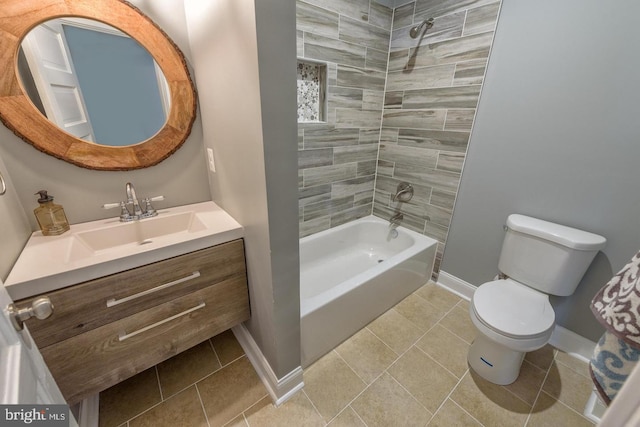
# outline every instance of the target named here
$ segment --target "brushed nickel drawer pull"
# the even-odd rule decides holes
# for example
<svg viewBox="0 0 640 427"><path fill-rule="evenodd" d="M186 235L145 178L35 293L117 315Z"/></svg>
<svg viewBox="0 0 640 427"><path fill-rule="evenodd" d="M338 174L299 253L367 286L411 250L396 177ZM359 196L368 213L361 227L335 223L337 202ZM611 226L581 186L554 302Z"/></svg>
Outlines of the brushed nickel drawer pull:
<svg viewBox="0 0 640 427"><path fill-rule="evenodd" d="M130 333L122 332L119 335L118 340L123 341L139 334L166 323L188 314L195 311L205 307L207 305L203 302L196 306L182 312L152 324Z"/></svg>
<svg viewBox="0 0 640 427"><path fill-rule="evenodd" d="M132 300L167 288L199 277L201 275L199 271L195 271L190 275L186 277L175 280L141 292L119 299L109 299L106 303L107 307L112 307Z"/></svg>

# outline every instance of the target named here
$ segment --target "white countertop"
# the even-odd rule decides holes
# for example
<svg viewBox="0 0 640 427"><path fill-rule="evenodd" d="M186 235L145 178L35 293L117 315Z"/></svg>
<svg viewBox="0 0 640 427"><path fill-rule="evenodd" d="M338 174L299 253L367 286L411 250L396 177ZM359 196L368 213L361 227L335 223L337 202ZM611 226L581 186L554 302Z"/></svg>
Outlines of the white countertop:
<svg viewBox="0 0 640 427"><path fill-rule="evenodd" d="M198 227L146 239L141 243L130 244L104 248L97 250L88 246L82 236L98 232L116 234L125 227L133 227L132 223L121 223L117 217L103 220L71 225L70 230L59 236L45 236L39 231L33 233L19 257L4 284L11 297L16 300L36 295L141 266L234 240L244 236L244 229L232 217L212 201L158 210L158 217L140 220L141 223L145 221L170 220L172 216L193 211L193 221L198 221Z"/></svg>

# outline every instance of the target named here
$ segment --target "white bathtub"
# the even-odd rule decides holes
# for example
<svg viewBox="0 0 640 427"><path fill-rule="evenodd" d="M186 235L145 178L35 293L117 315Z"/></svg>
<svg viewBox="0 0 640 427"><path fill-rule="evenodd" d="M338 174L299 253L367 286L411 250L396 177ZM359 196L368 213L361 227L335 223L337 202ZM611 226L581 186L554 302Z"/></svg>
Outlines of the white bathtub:
<svg viewBox="0 0 640 427"><path fill-rule="evenodd" d="M300 239L301 332L302 366L306 367L427 282L431 277L437 244L435 240L402 227L397 228L398 237L389 239L389 222L373 216L369 216L304 238Z"/></svg>

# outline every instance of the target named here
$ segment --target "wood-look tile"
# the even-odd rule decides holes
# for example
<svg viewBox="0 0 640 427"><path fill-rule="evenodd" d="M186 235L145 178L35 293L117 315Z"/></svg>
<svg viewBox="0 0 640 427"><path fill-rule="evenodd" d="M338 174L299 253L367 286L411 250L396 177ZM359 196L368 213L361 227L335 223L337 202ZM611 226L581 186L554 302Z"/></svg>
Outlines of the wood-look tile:
<svg viewBox="0 0 640 427"><path fill-rule="evenodd" d="M495 30L500 6L500 1L496 2L468 10L463 31L463 35L471 35Z"/></svg>
<svg viewBox="0 0 640 427"><path fill-rule="evenodd" d="M433 88L446 86L450 86L453 80L455 69L455 64L445 64L437 66L414 68L410 72L404 71L397 71L389 72L387 76L387 80L386 91L400 91Z"/></svg>
<svg viewBox="0 0 640 427"><path fill-rule="evenodd" d="M365 205L360 205L347 209L341 210L331 216L331 227L335 227L358 219L366 216L371 215L372 207L370 203Z"/></svg>
<svg viewBox="0 0 640 427"><path fill-rule="evenodd" d="M387 68L388 60L388 51L382 51L370 48L366 48L365 64L365 68L370 69L377 70L382 72L386 72Z"/></svg>
<svg viewBox="0 0 640 427"><path fill-rule="evenodd" d="M386 176L378 176L376 182L376 190L385 193L390 196L396 193L398 185L403 181L398 179ZM425 205L428 204L431 194L432 188L417 182L411 182L414 189L414 194L410 203ZM401 207L407 206L406 202ZM393 203L393 204L395 208L395 203Z"/></svg>
<svg viewBox="0 0 640 427"><path fill-rule="evenodd" d="M444 226L436 224L431 222L427 222L425 227L424 234L429 237L434 239L444 244L446 241L449 229L448 226ZM439 270L434 268L434 271L436 272Z"/></svg>
<svg viewBox="0 0 640 427"><path fill-rule="evenodd" d="M374 110L381 113L383 107L384 99L384 92L380 91L364 90L363 93L362 110Z"/></svg>
<svg viewBox="0 0 640 427"><path fill-rule="evenodd" d="M373 201L373 188L372 190L368 190L360 192L354 194L354 208L360 207L364 205L368 205L369 212L368 215L370 215L370 213Z"/></svg>
<svg viewBox="0 0 640 427"><path fill-rule="evenodd" d="M368 22L373 25L380 27L390 32L392 25L392 20L394 11L390 8L379 3L375 1L370 1L369 20Z"/></svg>
<svg viewBox="0 0 640 427"><path fill-rule="evenodd" d="M391 36L391 49L394 50L409 48L414 48L419 45L424 46L450 39L460 37L462 33L465 15L465 12L461 12L440 17L434 20L434 25L429 29L423 27L421 35L414 39L410 35L410 30L412 26L403 27L393 30ZM414 18L414 23L419 24L425 19L429 19L430 17L423 18L416 15Z"/></svg>
<svg viewBox="0 0 640 427"><path fill-rule="evenodd" d="M478 102L481 85L475 85L473 86L463 86L445 87L429 89L409 90L404 91L403 108L410 109L415 109L462 108L475 108Z"/></svg>
<svg viewBox="0 0 640 427"><path fill-rule="evenodd" d="M394 9L393 24L393 28L398 28L408 26L413 24L413 17L415 5L415 2L410 2Z"/></svg>
<svg viewBox="0 0 640 427"><path fill-rule="evenodd" d="M336 182L332 184L332 190L331 194L333 199L340 199L349 196L355 196L355 194L366 192L373 193L375 178L374 174L367 176L355 178L348 180Z"/></svg>
<svg viewBox="0 0 640 427"><path fill-rule="evenodd" d="M366 51L364 47L355 44L310 33L305 33L304 38L304 48L305 58L332 62L357 67L364 67L365 61L365 55Z"/></svg>
<svg viewBox="0 0 640 427"><path fill-rule="evenodd" d="M392 110L384 110L383 115L383 126L388 127L423 129L441 130L444 124L446 115L446 110Z"/></svg>
<svg viewBox="0 0 640 427"><path fill-rule="evenodd" d="M301 238L322 231L329 229L331 226L331 220L330 216L326 216L304 221L299 223L299 233Z"/></svg>
<svg viewBox="0 0 640 427"><path fill-rule="evenodd" d="M337 73L337 83L339 86L359 88L364 89L384 91L384 87L386 79L386 75L384 72L375 70L367 70L353 66L339 65Z"/></svg>
<svg viewBox="0 0 640 427"><path fill-rule="evenodd" d="M474 109L448 109L444 129L454 131L471 131L476 110Z"/></svg>
<svg viewBox="0 0 640 427"><path fill-rule="evenodd" d="M470 135L469 132L440 131L434 130L406 129L399 129L397 136L397 144L402 145L429 148L429 149L450 151L455 152L466 152Z"/></svg>
<svg viewBox="0 0 640 427"><path fill-rule="evenodd" d="M382 160L378 160L377 164L377 168L376 175L377 173L377 178L388 177L392 177L393 175L395 164L392 162L390 162ZM388 192L386 196L389 196Z"/></svg>
<svg viewBox="0 0 640 427"><path fill-rule="evenodd" d="M356 164L349 163L345 164L330 166L325 166L303 170L304 180L304 187L324 184L328 184L333 182L357 177L356 176L357 168Z"/></svg>
<svg viewBox="0 0 640 427"><path fill-rule="evenodd" d="M353 207L353 196L345 196L347 197L333 198L330 200L307 204L304 208L304 221L308 221L319 218L332 215L336 213Z"/></svg>
<svg viewBox="0 0 640 427"><path fill-rule="evenodd" d="M324 184L316 186L306 187L299 189L299 206L302 207L306 206L308 204L323 201L329 200L331 197L331 184Z"/></svg>
<svg viewBox="0 0 640 427"><path fill-rule="evenodd" d="M461 173L465 157L466 156L462 153L440 152L438 156L437 166L436 169L450 171L454 172Z"/></svg>
<svg viewBox="0 0 640 427"><path fill-rule="evenodd" d="M344 127L348 128L359 127L364 127L368 128L380 126L381 116L381 112L378 110L358 110L354 109L336 108L336 127L340 128Z"/></svg>
<svg viewBox="0 0 640 427"><path fill-rule="evenodd" d="M410 55L410 48L396 50L392 49L389 53L389 58L388 65L389 71L397 71L404 70L407 66L409 61Z"/></svg>
<svg viewBox="0 0 640 427"><path fill-rule="evenodd" d="M496 0L417 0L415 11L416 19L420 18L425 19L432 16L436 17L461 11L494 2Z"/></svg>
<svg viewBox="0 0 640 427"><path fill-rule="evenodd" d="M429 168L434 169L436 165L438 157L438 153L434 150L390 144L381 144L379 158L387 161L394 162L396 166L401 165L405 168L415 167L416 169Z"/></svg>
<svg viewBox="0 0 640 427"><path fill-rule="evenodd" d="M324 148L322 149L316 149L298 150L298 169L304 169L314 167L325 166L333 164L333 148Z"/></svg>
<svg viewBox="0 0 640 427"><path fill-rule="evenodd" d="M407 57L407 58L414 57L413 66L419 67L459 62L476 59L487 59L494 33L490 32L471 36L458 38L437 43L432 43L428 47L424 46L417 48L412 48ZM402 63L402 55L390 55L390 68L397 69L402 69L407 63L406 59Z"/></svg>
<svg viewBox="0 0 640 427"><path fill-rule="evenodd" d="M369 0L352 0L348 1L340 0L305 0L306 2L338 13L359 20L368 21L369 4Z"/></svg>
<svg viewBox="0 0 640 427"><path fill-rule="evenodd" d="M453 84L455 86L470 85L478 85L483 83L487 63L487 59L481 59L479 60L474 60L457 63L454 75Z"/></svg>
<svg viewBox="0 0 640 427"><path fill-rule="evenodd" d="M304 32L297 29L296 34L296 55L299 59L300 58L304 57Z"/></svg>
<svg viewBox="0 0 640 427"><path fill-rule="evenodd" d="M389 45L390 34L389 30L370 24L361 20L355 20L342 15L340 18L340 27L339 38L344 41L356 44L358 45L383 51L388 51Z"/></svg>
<svg viewBox="0 0 640 427"><path fill-rule="evenodd" d="M454 192L444 191L440 189L433 189L431 193L431 197L429 201L430 204L444 208L444 209L453 210L455 201L456 194Z"/></svg>
<svg viewBox="0 0 640 427"><path fill-rule="evenodd" d="M330 108L348 108L361 109L363 104L363 90L356 88L348 88L336 86L329 86L327 92L327 100Z"/></svg>
<svg viewBox="0 0 640 427"><path fill-rule="evenodd" d="M402 108L403 94L405 94L401 91L394 91L385 93L384 106L385 109L398 109Z"/></svg>
<svg viewBox="0 0 640 427"><path fill-rule="evenodd" d="M297 30L338 39L339 21L339 14L320 7L315 6L300 0L296 0L296 26Z"/></svg>
<svg viewBox="0 0 640 427"><path fill-rule="evenodd" d="M374 128L361 128L359 132L359 144L378 144L380 139L380 127Z"/></svg>
<svg viewBox="0 0 640 427"><path fill-rule="evenodd" d="M360 144L356 146L335 147L333 150L334 164L338 164L365 161L375 160L378 153L378 144Z"/></svg>
<svg viewBox="0 0 640 427"><path fill-rule="evenodd" d="M393 128L383 127L381 130L380 139L380 143L393 144L398 142L398 135L399 129L397 128Z"/></svg>
<svg viewBox="0 0 640 427"><path fill-rule="evenodd" d="M361 161L357 163L357 176L360 177L364 176L375 175L376 173L376 168L377 162L374 158L374 160L366 161Z"/></svg>
<svg viewBox="0 0 640 427"><path fill-rule="evenodd" d="M309 128L304 130L304 143L305 149L309 149L340 146L355 145L359 144L359 129L355 128L338 128L333 127L329 128Z"/></svg>
<svg viewBox="0 0 640 427"><path fill-rule="evenodd" d="M195 386L192 386L165 401L150 410L128 422L130 427L169 427L180 426L209 427Z"/></svg>
<svg viewBox="0 0 640 427"><path fill-rule="evenodd" d="M389 374L384 373L350 405L368 426L424 426L433 415L421 405L399 384L389 375Z"/></svg>
<svg viewBox="0 0 640 427"><path fill-rule="evenodd" d="M424 331L428 322L432 326L435 320L436 314L428 310L426 311L432 315L424 320L418 317L412 317L411 310L414 308L403 305L400 310L396 310L401 314L402 314ZM407 213L404 217L402 224L405 227L409 229L422 234L425 228L425 219L415 217ZM395 208L390 208L387 203L384 205L374 200L373 213L377 217L388 220L395 214Z"/></svg>
<svg viewBox="0 0 640 427"><path fill-rule="evenodd" d="M423 185L431 186L433 188L441 189L447 191L457 191L458 185L460 181L460 174L447 171L438 171L431 169L416 170L416 168L403 168L401 164L400 165L396 164L394 170L394 176L398 179L410 182L419 182Z"/></svg>

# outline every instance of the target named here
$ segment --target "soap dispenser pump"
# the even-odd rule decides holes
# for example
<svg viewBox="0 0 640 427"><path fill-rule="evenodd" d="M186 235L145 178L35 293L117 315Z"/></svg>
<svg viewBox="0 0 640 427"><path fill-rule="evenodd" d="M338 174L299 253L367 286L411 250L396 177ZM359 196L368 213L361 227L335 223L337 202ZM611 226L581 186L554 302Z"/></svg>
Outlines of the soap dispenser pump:
<svg viewBox="0 0 640 427"><path fill-rule="evenodd" d="M53 203L54 198L50 195L48 195L46 190L41 190L34 194L41 196L38 200L39 206L34 211L37 221L43 235L48 236L52 236L59 235L70 229L69 224L62 206Z"/></svg>

